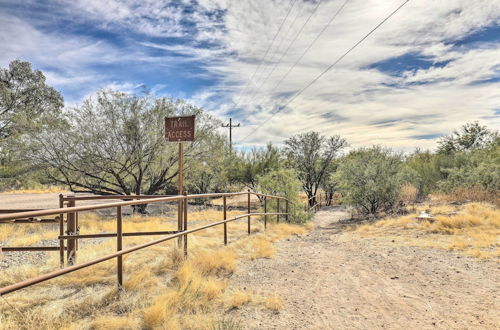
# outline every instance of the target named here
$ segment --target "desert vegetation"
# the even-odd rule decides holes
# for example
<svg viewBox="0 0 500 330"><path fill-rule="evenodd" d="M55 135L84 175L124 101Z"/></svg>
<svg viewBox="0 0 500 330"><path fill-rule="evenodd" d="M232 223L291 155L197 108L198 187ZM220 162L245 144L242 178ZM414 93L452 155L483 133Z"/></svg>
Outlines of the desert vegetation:
<svg viewBox="0 0 500 330"><path fill-rule="evenodd" d="M252 305L277 313L285 303L278 292L258 293L244 288L228 286L228 279L241 262L273 257L277 250L274 242L291 235L301 235L310 229L311 210L321 200L324 205L340 205L349 211L356 224L351 230L359 237L388 240L408 245L458 251L472 257L498 260L500 248L500 140L498 132L476 122L466 123L451 134L440 138L437 149L401 152L382 146L351 147L346 139L338 135L327 136L313 131L291 136L276 144L249 150L233 150L219 129L221 121L200 108L180 99L158 97L146 91L138 96L112 90L100 90L72 108L64 108L63 96L46 84L43 72L32 70L28 62L15 61L0 71L0 177L3 193L39 193L67 191L103 195L177 194L178 156L176 145L165 142L162 129L164 116L197 115L196 141L185 146L185 188L191 193L251 191L284 196L295 206L288 223L272 223L265 232L262 221L254 221L252 236L247 236L244 223L229 223L230 245L223 247L222 228L216 227L190 236L189 257L186 261L173 242L152 247L124 257L126 279L122 291L115 287L114 261L102 263L13 294L0 300L0 325L7 329L61 328L86 329L110 328L177 329L228 329L240 327L238 320L223 317L221 312ZM0 244L5 245L34 245L54 242L58 229L54 226L0 224ZM1 269L0 287L56 269L59 265L58 256L43 253L32 259L24 259ZM165 214L151 214L146 207L140 206L124 219L124 231L146 231L175 227ZM87 240L79 246L78 261L90 260L113 251L116 243L113 239ZM89 233L113 232L116 226L115 220L98 213L88 213L80 217L81 226ZM223 218L220 211L197 205L198 211L190 213L189 222L199 224ZM128 237L127 246L143 243L149 238ZM278 211L276 200L266 204L270 212ZM256 208L263 208L263 198L254 201ZM426 219L417 218L423 211L430 216ZM221 205L222 200L213 200L211 206ZM231 211L230 216L243 211Z"/></svg>
<svg viewBox="0 0 500 330"><path fill-rule="evenodd" d="M241 288L227 287L227 280L242 261L273 257L274 251L273 242L288 236L303 234L308 229L304 226L272 223L265 232L262 223L256 223L252 228L253 235L247 236L246 224L235 222L228 225L229 246L223 247L222 228L216 227L189 236L189 258L185 261L181 250L177 250L177 242L171 241L124 257L124 270L125 278L123 290L116 289L115 261L106 262L33 287L2 298L0 302L0 322L2 329L68 328L73 329L124 328L213 329L230 323L234 328L238 328L238 321L221 317L220 311L237 308L250 303L275 311L280 309L282 302L274 291L265 295L249 292ZM0 287L58 268L58 256L51 254L38 261L25 263L2 269ZM53 238L57 229L45 227L41 230L30 225L14 228L14 224L0 227L0 241L27 245ZM132 215L124 218L124 230L131 231L175 227L173 221L167 221L165 216L150 216ZM115 241L110 238L98 241L81 242L78 254L79 262L83 262L111 252L115 249ZM82 228L95 233L112 231L116 225L114 218L104 218L93 212L81 216ZM190 213L190 220L201 225L222 217L221 211L207 209ZM150 240L146 237L130 237L125 240L126 247ZM232 217L242 211L230 211ZM37 235L24 235L37 230ZM16 231L15 239L12 231Z"/></svg>

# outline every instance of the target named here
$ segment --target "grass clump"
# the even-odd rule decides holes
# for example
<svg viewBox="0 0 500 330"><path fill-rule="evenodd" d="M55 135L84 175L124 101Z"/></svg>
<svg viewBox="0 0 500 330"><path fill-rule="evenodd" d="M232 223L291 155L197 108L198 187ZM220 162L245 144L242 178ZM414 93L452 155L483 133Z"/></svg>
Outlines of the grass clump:
<svg viewBox="0 0 500 330"><path fill-rule="evenodd" d="M124 276L123 291L116 288L116 260L110 260L66 275L5 296L0 302L0 329L177 329L239 329L237 322L223 321L216 315L220 307L237 308L253 301L253 294L228 288L228 277L237 270L239 260L273 257L274 249L271 243L286 236L303 234L308 229L301 226L285 224L269 224L266 231L262 223L252 219L253 234L248 236L246 220L228 223L229 246L225 247L222 239L223 229L220 225L188 236L189 258L184 260L183 251L177 248L177 240L153 246L124 256ZM47 254L43 263L25 264L0 270L0 287L58 269L59 265L58 253ZM7 242L14 239L27 245L28 240L23 238L32 230L36 231L37 239L57 236L58 227L49 225L39 226L6 224L0 227L0 236ZM124 216L124 232L175 229L176 221L159 216ZM91 242L82 240L79 245L77 263L91 260L116 250L116 239L104 239ZM91 213L81 213L80 218L82 233L112 232L116 230L115 218L106 219ZM213 210L189 213L190 229L222 218L222 212ZM124 248L152 240L152 237L124 237ZM228 217L236 215L239 211L230 211ZM20 235L15 231L20 228Z"/></svg>
<svg viewBox="0 0 500 330"><path fill-rule="evenodd" d="M415 213L400 217L388 218L358 227L357 232L364 236L381 237L388 237L411 245L433 247L451 250L461 251L470 256L481 258L498 258L498 253L494 252L500 247L500 209L488 203L470 203L463 205L432 205L415 207ZM429 221L416 219L421 210L428 210L433 217Z"/></svg>

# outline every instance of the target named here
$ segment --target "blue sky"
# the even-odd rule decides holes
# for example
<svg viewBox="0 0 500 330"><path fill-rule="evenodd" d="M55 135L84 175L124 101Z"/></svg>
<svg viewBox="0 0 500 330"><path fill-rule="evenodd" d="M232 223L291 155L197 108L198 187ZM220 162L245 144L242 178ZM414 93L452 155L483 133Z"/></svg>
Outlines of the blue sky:
<svg viewBox="0 0 500 330"><path fill-rule="evenodd" d="M48 82L63 93L67 106L74 106L100 88L111 88L136 94L146 88L156 95L185 98L224 120L231 116L243 125L234 132L239 146L260 146L269 141L279 143L291 135L311 130L342 135L354 146L384 144L399 150L434 147L438 137L467 122L476 120L498 130L500 123L500 0L461 1L457 0L413 0L335 67L275 116L270 115L357 41L403 1L399 0L255 0L251 1L211 0L142 1L132 0L80 0L22 1L0 0L0 66L5 67L14 59L27 60L46 74ZM324 30L319 39L311 44L317 35ZM327 25L337 11L338 15Z"/></svg>

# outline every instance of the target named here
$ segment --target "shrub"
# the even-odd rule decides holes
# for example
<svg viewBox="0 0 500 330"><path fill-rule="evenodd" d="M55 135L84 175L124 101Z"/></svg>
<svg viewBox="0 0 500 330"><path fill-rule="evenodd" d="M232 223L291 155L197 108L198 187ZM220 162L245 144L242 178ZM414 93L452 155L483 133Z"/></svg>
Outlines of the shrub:
<svg viewBox="0 0 500 330"><path fill-rule="evenodd" d="M400 203L404 206L407 206L416 202L418 197L418 190L415 186L410 183L405 183L401 188L399 194L398 199Z"/></svg>
<svg viewBox="0 0 500 330"><path fill-rule="evenodd" d="M461 188L474 188L487 191L493 194L497 194L500 190L500 144L483 149L479 149L472 152L460 152L455 155L456 159L455 166L443 169L448 175L446 179L439 182L439 186L443 192L450 193Z"/></svg>
<svg viewBox="0 0 500 330"><path fill-rule="evenodd" d="M299 194L302 188L301 183L297 177L296 171L292 169L278 169L258 177L258 184L260 189L264 194L277 195L286 197L291 203L289 211L290 212L289 221L295 223L304 223L310 219L310 215L302 209L302 202ZM268 205L268 212L275 212L277 205L275 201L271 201ZM280 210L281 209L282 205L280 205Z"/></svg>
<svg viewBox="0 0 500 330"><path fill-rule="evenodd" d="M402 161L400 156L392 153L390 149L375 146L370 148L364 148L353 151L342 161L337 172L333 175L332 180L338 181L342 196L343 201L353 206L360 212L366 214L375 214L381 211L390 211L396 203L403 181L400 176L400 172Z"/></svg>

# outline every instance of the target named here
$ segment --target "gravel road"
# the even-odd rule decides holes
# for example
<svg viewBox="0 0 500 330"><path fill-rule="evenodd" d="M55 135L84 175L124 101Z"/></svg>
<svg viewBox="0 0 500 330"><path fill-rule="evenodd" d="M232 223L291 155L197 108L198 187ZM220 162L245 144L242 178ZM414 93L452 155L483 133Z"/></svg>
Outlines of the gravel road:
<svg viewBox="0 0 500 330"><path fill-rule="evenodd" d="M284 307L277 314L260 306L250 305L231 311L225 311L228 315L242 320L245 328L250 329L448 329L499 329L500 321L500 288L499 263L466 257L450 251L402 246L398 246L390 241L386 243L359 238L352 233L342 229L339 219L347 217L347 213L334 209L318 212L315 218L316 228L306 235L292 238L277 243L278 251L274 257L241 264L231 280L231 284L262 295L276 293L284 299Z"/></svg>

